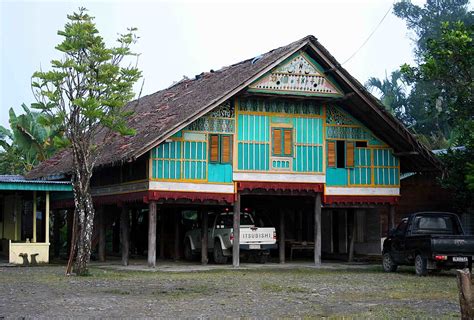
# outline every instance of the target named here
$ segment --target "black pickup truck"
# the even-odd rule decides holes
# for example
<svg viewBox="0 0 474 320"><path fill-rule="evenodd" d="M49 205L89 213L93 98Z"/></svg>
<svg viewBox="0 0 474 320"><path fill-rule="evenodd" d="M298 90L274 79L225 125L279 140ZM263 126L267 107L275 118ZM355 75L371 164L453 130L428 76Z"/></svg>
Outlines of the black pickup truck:
<svg viewBox="0 0 474 320"><path fill-rule="evenodd" d="M474 236L465 235L458 217L454 213L434 212L422 212L412 214L407 218L403 219L396 229L391 230L388 237L383 244L383 269L387 272L393 272L397 270L398 265L415 265L415 270L417 275L422 276L426 275L428 271L446 270L456 268L463 268L468 267L472 271L472 263L474 256Z"/></svg>

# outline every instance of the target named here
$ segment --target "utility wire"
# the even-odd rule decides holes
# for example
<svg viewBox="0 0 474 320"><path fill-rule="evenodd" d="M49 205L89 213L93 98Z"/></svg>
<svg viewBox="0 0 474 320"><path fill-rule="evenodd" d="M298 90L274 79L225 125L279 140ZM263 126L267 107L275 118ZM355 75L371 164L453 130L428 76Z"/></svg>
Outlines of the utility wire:
<svg viewBox="0 0 474 320"><path fill-rule="evenodd" d="M365 45L376 31L380 26L387 16L391 11L393 7L393 2L385 14L374 29L373 30L366 39L361 45L348 59L344 61L341 65L343 65L352 59Z"/></svg>

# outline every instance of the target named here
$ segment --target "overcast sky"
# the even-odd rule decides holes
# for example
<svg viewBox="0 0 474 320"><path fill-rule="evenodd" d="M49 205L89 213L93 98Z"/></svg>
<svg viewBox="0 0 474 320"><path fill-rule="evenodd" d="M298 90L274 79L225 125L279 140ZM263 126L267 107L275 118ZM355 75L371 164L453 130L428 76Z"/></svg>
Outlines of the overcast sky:
<svg viewBox="0 0 474 320"><path fill-rule="evenodd" d="M67 15L81 6L88 8L107 44L112 45L117 33L125 31L127 27L137 27L140 38L134 49L140 53L139 66L143 71L145 81L142 95L153 93L168 86L185 75L191 77L203 71L220 68L258 55L306 36L312 34L342 63L356 51L374 29L392 4L392 0L316 0L299 2L295 1L217 1L211 2L189 1L25 1L0 1L0 125L8 126L8 110L12 107L19 111L22 103L30 104L34 99L31 92L30 81L33 71L49 69L51 59L60 57L54 48L61 40L57 33L65 24ZM412 61L412 46L410 35L403 22L390 13L367 43L344 67L363 83L371 76L383 77L404 63ZM419 4L425 1L413 1Z"/></svg>

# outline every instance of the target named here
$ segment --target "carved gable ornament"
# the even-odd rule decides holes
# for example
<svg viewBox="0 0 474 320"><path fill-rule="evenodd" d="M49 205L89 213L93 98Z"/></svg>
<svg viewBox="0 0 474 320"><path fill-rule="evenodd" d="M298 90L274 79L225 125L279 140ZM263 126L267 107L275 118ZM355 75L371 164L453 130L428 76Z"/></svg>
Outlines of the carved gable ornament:
<svg viewBox="0 0 474 320"><path fill-rule="evenodd" d="M250 91L285 93L292 93L308 95L342 95L342 93L320 72L316 66L306 54L300 52L262 78L258 80L249 86Z"/></svg>

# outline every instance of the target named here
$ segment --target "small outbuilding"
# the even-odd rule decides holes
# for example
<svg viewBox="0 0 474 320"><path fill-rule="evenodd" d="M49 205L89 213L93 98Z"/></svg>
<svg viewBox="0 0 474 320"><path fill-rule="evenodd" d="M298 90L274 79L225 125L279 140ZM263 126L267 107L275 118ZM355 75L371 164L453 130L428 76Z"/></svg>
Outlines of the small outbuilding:
<svg viewBox="0 0 474 320"><path fill-rule="evenodd" d="M0 253L4 256L8 258L9 263L19 264L34 263L49 263L50 229L50 199L60 193L66 192L70 193L73 189L69 181L26 180L23 176L18 175L0 175Z"/></svg>

